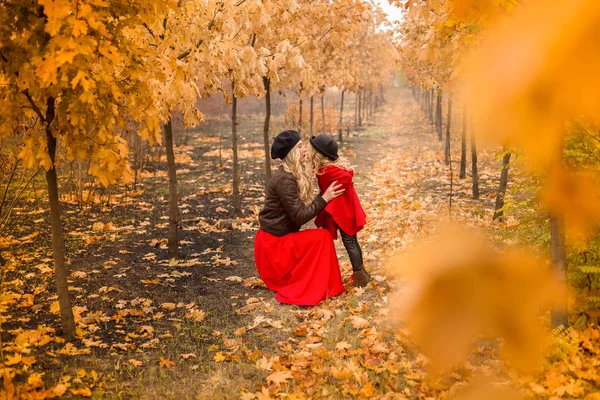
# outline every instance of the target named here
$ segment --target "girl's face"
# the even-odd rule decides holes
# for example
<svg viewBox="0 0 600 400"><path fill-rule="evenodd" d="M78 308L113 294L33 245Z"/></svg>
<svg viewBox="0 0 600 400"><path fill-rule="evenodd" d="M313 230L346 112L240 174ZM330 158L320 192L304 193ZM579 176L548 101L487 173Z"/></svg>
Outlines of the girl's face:
<svg viewBox="0 0 600 400"><path fill-rule="evenodd" d="M308 150L304 144L302 140L300 140L298 144L298 146L300 153L300 162L302 162L302 163L306 161L308 154Z"/></svg>

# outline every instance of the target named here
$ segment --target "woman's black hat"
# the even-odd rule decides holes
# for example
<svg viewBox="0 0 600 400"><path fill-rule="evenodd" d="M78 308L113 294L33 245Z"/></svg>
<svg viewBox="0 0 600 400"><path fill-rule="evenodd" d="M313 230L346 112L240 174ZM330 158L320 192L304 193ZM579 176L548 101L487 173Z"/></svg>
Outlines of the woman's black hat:
<svg viewBox="0 0 600 400"><path fill-rule="evenodd" d="M301 140L301 136L297 131L291 130L286 130L279 133L275 138L273 144L271 148L271 159L284 159L294 146Z"/></svg>
<svg viewBox="0 0 600 400"><path fill-rule="evenodd" d="M331 135L324 134L319 135L311 137L310 143L315 149L319 153L333 161L338 160L338 145Z"/></svg>

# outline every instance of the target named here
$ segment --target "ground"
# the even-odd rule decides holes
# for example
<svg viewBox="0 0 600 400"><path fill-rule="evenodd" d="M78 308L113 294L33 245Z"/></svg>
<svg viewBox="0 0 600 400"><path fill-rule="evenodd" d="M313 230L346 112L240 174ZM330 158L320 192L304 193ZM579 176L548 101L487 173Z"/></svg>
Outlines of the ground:
<svg viewBox="0 0 600 400"><path fill-rule="evenodd" d="M390 303L390 294L402 284L390 276L400 267L389 261L392 254L404 250L427 233L434 231L438 219L451 217L484 227L501 240L519 215L508 215L507 223L499 227L491 223L500 164L497 148L480 150L481 198L472 200L470 178L458 180L459 139L453 140L453 175L444 163L443 146L408 88L389 89L385 103L362 129L354 130L344 140L342 149L356 169L355 185L370 222L359 237L373 282L363 289L354 289L350 281L351 269L341 242L336 244L347 292L311 308L278 304L259 279L253 261L253 239L257 229L257 215L263 200L263 151L261 145L262 119L258 116L241 116L241 145L243 217L234 218L231 213L230 156L224 148L219 166L219 140L200 131L189 132L187 144L177 147L181 218L181 261L168 261L166 251L167 180L164 162L151 163L134 191L115 190L110 202L83 209L64 201L66 241L70 270L70 288L74 301L79 339L66 345L62 340L53 287L49 229L45 208L27 216L11 247L2 282L2 301L12 307L3 309L2 342L5 374L16 373L12 382L5 380L5 399L14 391L76 398L89 396L100 399L184 399L275 398L286 394L298 398L373 398L438 398L454 393L478 369L497 369L496 346L483 342L469 365L435 381L426 380L428 359L411 344Z"/></svg>

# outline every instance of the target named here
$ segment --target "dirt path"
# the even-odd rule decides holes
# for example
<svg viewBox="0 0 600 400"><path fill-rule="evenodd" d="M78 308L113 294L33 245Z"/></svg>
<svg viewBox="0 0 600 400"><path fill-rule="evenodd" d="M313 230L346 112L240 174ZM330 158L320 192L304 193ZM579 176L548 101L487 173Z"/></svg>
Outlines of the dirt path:
<svg viewBox="0 0 600 400"><path fill-rule="evenodd" d="M369 224L359 236L365 256L365 263L375 279L366 290L354 290L349 283L351 268L340 242L337 247L348 292L313 308L279 305L257 276L253 258L253 239L257 228L256 215L262 204L262 150L260 146L260 117L244 118L242 145L242 176L245 216L236 220L234 230L221 224L230 217L229 165L225 151L223 168L218 168L216 139L191 134L189 144L178 149L182 228L182 260L175 264L166 259L166 174L161 163L141 182L136 193L114 199L111 205L81 211L66 203L69 254L71 258L71 286L82 340L65 346L51 329L57 325L51 276L47 254L48 227L42 221L34 225L44 240L25 243L14 255L20 266L8 274L22 280L4 288L24 294L34 293L33 305L25 304L4 325L3 342L16 340L19 328L50 338L37 354L37 366L46 372L53 385L62 381L72 389L92 388L99 398L211 398L266 398L284 393L307 397L366 397L389 392L415 399L433 390L422 381L424 359L408 345L404 337L388 325L388 295L390 286L384 269L389 251L402 249L433 227L434 220L448 212L449 180L443 161L443 148L407 88L390 89L386 104L366 126L346 139L343 148L356 168L355 185L368 215ZM454 182L454 214L487 219L493 196L492 177L498 164L492 153L481 153L482 201L470 201L468 181ZM86 373L77 380L70 379L82 370ZM41 323L50 328L40 331Z"/></svg>

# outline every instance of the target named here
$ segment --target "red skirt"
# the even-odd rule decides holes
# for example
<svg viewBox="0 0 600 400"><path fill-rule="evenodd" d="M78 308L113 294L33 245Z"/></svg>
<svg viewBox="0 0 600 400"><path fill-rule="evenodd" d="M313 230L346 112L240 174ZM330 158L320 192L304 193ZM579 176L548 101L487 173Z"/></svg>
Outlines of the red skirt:
<svg viewBox="0 0 600 400"><path fill-rule="evenodd" d="M276 298L280 303L302 305L316 305L323 300L344 292L340 270L333 240L329 232L324 229L310 229L289 234L279 237L259 229L255 239L255 261L259 275L269 289L276 292Z"/></svg>

